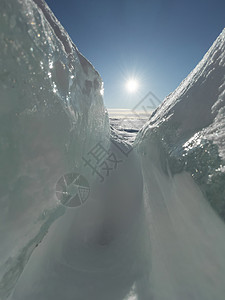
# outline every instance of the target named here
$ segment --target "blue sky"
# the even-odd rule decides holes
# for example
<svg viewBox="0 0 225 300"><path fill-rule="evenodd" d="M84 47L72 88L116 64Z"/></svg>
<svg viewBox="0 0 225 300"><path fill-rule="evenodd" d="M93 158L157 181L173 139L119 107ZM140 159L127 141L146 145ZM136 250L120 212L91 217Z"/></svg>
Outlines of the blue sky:
<svg viewBox="0 0 225 300"><path fill-rule="evenodd" d="M138 101L149 91L153 92L161 100L176 88L179 84L197 64L225 26L225 0L206 1L198 0L183 1L169 0L64 0L46 0L49 6L69 34L73 41L81 52L94 66L103 78L105 90L104 101L107 108L133 108ZM136 93L130 94L125 90L125 83L131 77L137 77L140 87Z"/></svg>

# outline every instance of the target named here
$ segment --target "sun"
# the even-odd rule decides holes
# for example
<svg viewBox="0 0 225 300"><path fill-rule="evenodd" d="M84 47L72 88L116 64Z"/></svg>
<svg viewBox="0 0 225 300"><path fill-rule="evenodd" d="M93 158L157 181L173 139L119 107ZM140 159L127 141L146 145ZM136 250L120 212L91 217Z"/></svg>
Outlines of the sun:
<svg viewBox="0 0 225 300"><path fill-rule="evenodd" d="M137 91L139 87L139 84L137 80L135 79L129 79L126 83L126 89L129 93L133 93Z"/></svg>

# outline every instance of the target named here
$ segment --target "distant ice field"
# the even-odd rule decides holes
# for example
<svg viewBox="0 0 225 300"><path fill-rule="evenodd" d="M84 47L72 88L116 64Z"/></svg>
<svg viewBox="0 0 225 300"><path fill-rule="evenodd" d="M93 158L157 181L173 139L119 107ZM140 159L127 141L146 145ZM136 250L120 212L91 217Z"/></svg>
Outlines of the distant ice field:
<svg viewBox="0 0 225 300"><path fill-rule="evenodd" d="M144 125L147 122L151 115L151 112L147 112L139 110L123 109L107 109L109 115L110 123L113 127L119 131L119 135L123 137L127 142L133 143L137 133Z"/></svg>

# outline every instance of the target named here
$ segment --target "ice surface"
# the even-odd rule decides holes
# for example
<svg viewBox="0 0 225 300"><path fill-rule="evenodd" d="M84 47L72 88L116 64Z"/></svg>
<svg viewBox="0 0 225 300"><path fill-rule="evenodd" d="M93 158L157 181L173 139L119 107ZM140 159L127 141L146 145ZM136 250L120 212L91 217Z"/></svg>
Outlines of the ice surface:
<svg viewBox="0 0 225 300"><path fill-rule="evenodd" d="M107 136L109 132L109 125L102 98L102 81L99 75L92 66L78 51L63 28L43 1L20 0L2 0L0 4L0 99L0 173L0 299L6 299L20 275L29 257L36 246L43 238L52 222L64 213L64 208L59 202L55 194L55 184L61 176L76 169L81 172L81 155L98 141L102 135Z"/></svg>
<svg viewBox="0 0 225 300"><path fill-rule="evenodd" d="M50 229L48 234L34 252L25 269L18 281L14 293L10 299L22 300L31 299L35 300L42 299L78 299L114 300L137 299L149 299L150 295L149 285L150 255L149 234L146 226L144 210L141 199L143 189L139 165L134 152L130 152L129 159L124 161L118 169L96 192L94 196L89 199L83 209L67 210L65 215L56 221ZM120 151L113 151L121 160L123 155Z"/></svg>
<svg viewBox="0 0 225 300"><path fill-rule="evenodd" d="M144 187L144 197L146 216L150 233L151 255L152 268L150 274L150 283L153 299L158 300L177 299L215 299L222 300L224 296L225 261L224 257L225 245L224 241L225 227L224 223L225 215L225 190L224 157L225 141L224 136L225 128L224 124L225 110L224 100L225 84L225 29L220 35L199 64L171 95L167 97L162 104L153 114L149 120L139 133L135 142L141 158ZM218 214L222 217L223 221L219 218Z"/></svg>
<svg viewBox="0 0 225 300"><path fill-rule="evenodd" d="M145 185L144 192L145 209L148 226L150 233L151 255L151 270L149 278L149 284L152 295L152 299L159 300L182 299L186 300L193 299L197 300L223 299L225 290L224 284L225 272L225 260L224 256L225 246L224 236L225 232L225 226L223 222L212 209L203 196L201 191L188 173L177 174L174 176L168 175L152 161L145 158L143 160L143 173Z"/></svg>
<svg viewBox="0 0 225 300"><path fill-rule="evenodd" d="M113 121L116 128L110 127L102 98L103 91L101 78L94 68L79 52L43 0L1 0L0 5L0 100L0 242L0 299L23 300L53 299L100 300L198 300L224 299L225 289L225 224L218 215L225 217L224 173L225 147L224 142L225 48L225 30L218 38L200 63L173 93L169 95L138 134L133 150L131 145L135 132L122 131L117 117ZM75 175L70 172L83 174L88 180L92 189L87 202L75 208L65 208L56 196L56 190L60 193L60 177L69 185L69 180ZM100 182L95 169L88 169L83 160L84 155L95 149L96 145L101 145L100 149L117 157L119 165L110 176L106 174L104 182ZM135 130L141 121L136 119L137 126L122 128Z"/></svg>
<svg viewBox="0 0 225 300"><path fill-rule="evenodd" d="M156 143L158 146L158 152L163 158L161 162L165 171L168 163L172 173L178 173L184 170L188 171L199 185L212 206L220 215L225 221L225 166L225 102L225 28L198 65L179 86L176 90L167 97L159 108L155 111L150 119L141 131L137 140L141 140L140 148L142 152L155 159L154 155L147 150L149 143Z"/></svg>

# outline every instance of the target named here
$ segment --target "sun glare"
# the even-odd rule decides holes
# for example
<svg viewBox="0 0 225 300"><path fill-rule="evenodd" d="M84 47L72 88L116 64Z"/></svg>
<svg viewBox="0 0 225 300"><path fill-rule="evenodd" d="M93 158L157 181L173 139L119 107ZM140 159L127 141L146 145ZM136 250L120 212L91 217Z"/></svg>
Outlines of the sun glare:
<svg viewBox="0 0 225 300"><path fill-rule="evenodd" d="M126 83L126 88L129 93L133 93L137 91L139 87L139 84L137 80L135 79L129 79Z"/></svg>

